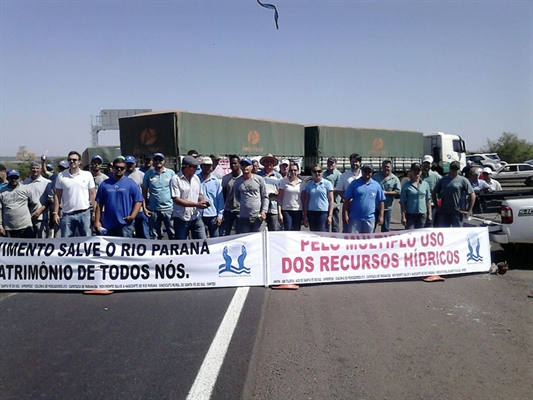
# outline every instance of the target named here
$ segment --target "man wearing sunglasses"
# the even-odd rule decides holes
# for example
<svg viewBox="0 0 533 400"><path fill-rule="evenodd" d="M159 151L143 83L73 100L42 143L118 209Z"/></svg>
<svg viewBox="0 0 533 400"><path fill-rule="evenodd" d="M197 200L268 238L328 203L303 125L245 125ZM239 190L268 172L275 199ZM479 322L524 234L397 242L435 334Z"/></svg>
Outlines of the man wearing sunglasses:
<svg viewBox="0 0 533 400"><path fill-rule="evenodd" d="M133 180L125 177L126 162L120 158L116 158L113 162L113 176L100 184L96 196L96 205L94 226L97 231L102 231L102 226L107 231L105 236L124 237L133 238L134 227L133 223L141 207L143 199L141 192L137 184Z"/></svg>
<svg viewBox="0 0 533 400"><path fill-rule="evenodd" d="M69 168L58 175L55 188L53 219L55 224L61 224L61 237L75 237L77 232L82 237L92 236L91 227L91 207L95 209L95 183L91 172L80 169L81 159L81 155L75 151L70 151L67 158ZM59 214L59 210L60 204L62 207L62 216L60 221Z"/></svg>

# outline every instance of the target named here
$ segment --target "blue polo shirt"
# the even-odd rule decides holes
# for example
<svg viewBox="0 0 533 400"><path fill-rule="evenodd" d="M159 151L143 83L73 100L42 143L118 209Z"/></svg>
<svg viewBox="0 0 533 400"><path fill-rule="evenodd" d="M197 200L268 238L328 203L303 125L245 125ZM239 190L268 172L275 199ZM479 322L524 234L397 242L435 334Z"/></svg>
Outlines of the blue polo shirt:
<svg viewBox="0 0 533 400"><path fill-rule="evenodd" d="M329 180L323 179L318 182L312 181L306 184L305 190L308 196L309 196L308 211L329 211L329 203L328 196L329 192L333 191L333 185Z"/></svg>
<svg viewBox="0 0 533 400"><path fill-rule="evenodd" d="M380 202L385 202L385 196L379 183L371 179L366 183L365 183L362 178L351 182L344 193L344 198L352 200L351 201L349 213L349 218L355 220L371 220L375 219L376 205Z"/></svg>
<svg viewBox="0 0 533 400"><path fill-rule="evenodd" d="M167 169L166 168L160 173L153 169L151 169L146 172L143 180L143 187L148 187L149 198L148 199L147 208L151 211L167 211L173 209L173 203L170 188L170 182L175 174L173 170Z"/></svg>
<svg viewBox="0 0 533 400"><path fill-rule="evenodd" d="M402 187L400 198L400 204L404 205L406 213L411 214L423 214L427 213L427 201L431 199L431 192L429 184L425 181L420 180L417 188L411 181L406 182Z"/></svg>

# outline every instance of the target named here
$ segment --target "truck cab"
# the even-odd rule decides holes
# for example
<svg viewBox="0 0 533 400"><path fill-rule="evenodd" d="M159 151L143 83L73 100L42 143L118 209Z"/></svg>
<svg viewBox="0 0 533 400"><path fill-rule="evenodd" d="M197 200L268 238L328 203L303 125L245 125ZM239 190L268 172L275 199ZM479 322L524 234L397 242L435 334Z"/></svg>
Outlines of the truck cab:
<svg viewBox="0 0 533 400"><path fill-rule="evenodd" d="M424 140L423 144L424 150L424 154L428 154L432 156L434 160L433 167L436 167L437 171L442 174L448 173L451 162L457 161L461 164L461 169L466 166L466 148L464 140L460 136L452 134L448 134L441 132L433 132L424 136Z"/></svg>

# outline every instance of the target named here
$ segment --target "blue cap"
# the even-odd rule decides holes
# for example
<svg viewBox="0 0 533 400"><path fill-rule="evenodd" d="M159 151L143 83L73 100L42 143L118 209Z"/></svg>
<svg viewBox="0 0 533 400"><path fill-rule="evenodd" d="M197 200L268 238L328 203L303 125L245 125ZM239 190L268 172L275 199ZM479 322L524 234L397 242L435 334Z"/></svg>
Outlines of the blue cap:
<svg viewBox="0 0 533 400"><path fill-rule="evenodd" d="M362 170L368 169L372 171L374 170L372 164L367 163L363 165L361 169Z"/></svg>
<svg viewBox="0 0 533 400"><path fill-rule="evenodd" d="M128 163L136 163L136 158L133 156L129 155L125 157L125 162Z"/></svg>
<svg viewBox="0 0 533 400"><path fill-rule="evenodd" d="M103 158L99 155L94 155L93 157L92 155L91 161L97 160L98 159L102 162L103 162Z"/></svg>
<svg viewBox="0 0 533 400"><path fill-rule="evenodd" d="M165 157L163 153L154 153L153 156L153 158L160 157L164 159Z"/></svg>
<svg viewBox="0 0 533 400"><path fill-rule="evenodd" d="M18 169L12 169L7 172L7 177L15 176L20 177L20 173Z"/></svg>
<svg viewBox="0 0 533 400"><path fill-rule="evenodd" d="M54 166L51 164L47 164L46 167L47 170L52 171L54 170Z"/></svg>
<svg viewBox="0 0 533 400"><path fill-rule="evenodd" d="M246 157L240 160L240 164L252 165L253 163L253 162L250 158Z"/></svg>
<svg viewBox="0 0 533 400"><path fill-rule="evenodd" d="M68 169L69 167L69 163L65 160L61 160L63 161L60 161L58 165L60 166L58 167L61 167L65 169Z"/></svg>

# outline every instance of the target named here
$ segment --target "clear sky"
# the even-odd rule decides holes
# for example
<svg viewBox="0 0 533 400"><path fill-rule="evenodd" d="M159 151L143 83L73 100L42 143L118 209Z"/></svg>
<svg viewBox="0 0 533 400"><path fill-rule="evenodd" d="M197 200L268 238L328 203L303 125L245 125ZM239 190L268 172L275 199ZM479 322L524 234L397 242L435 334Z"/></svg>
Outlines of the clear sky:
<svg viewBox="0 0 533 400"><path fill-rule="evenodd" d="M0 0L0 155L14 155L21 145L38 155L48 150L50 155L64 155L71 150L83 151L91 142L91 115L98 115L101 109L150 108L154 110L178 110L279 120L308 124L320 124L414 130L424 132L440 131L462 135L471 151L509 131L533 143L533 1L302 1L264 0L277 6L279 13L279 31L275 27L273 11L260 7L255 0L221 1L144 0L98 1ZM98 136L102 145L118 144L118 131L104 131ZM346 149L348 154L358 149Z"/></svg>

